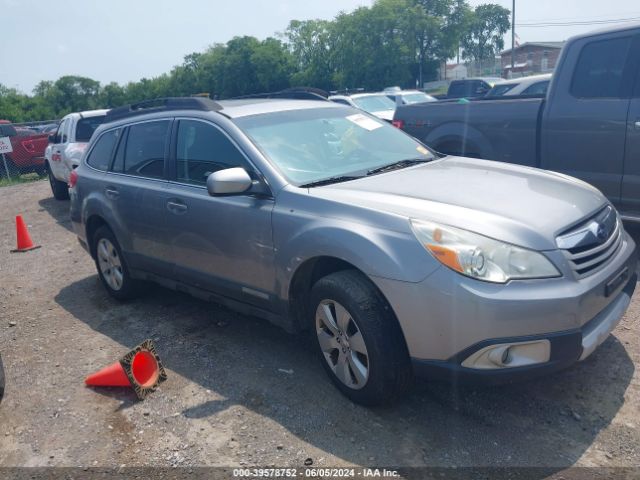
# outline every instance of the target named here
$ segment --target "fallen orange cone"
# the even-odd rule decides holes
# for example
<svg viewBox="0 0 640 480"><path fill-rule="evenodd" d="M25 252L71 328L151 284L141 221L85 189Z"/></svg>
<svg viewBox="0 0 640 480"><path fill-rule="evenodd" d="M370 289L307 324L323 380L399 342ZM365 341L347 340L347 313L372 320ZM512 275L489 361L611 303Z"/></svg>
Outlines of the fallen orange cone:
<svg viewBox="0 0 640 480"><path fill-rule="evenodd" d="M143 399L150 393L162 382L166 380L167 376L159 357L151 340L146 340L127 354L117 362L102 369L86 378L84 383L89 386L132 387L139 399Z"/></svg>
<svg viewBox="0 0 640 480"><path fill-rule="evenodd" d="M11 250L11 253L20 252L24 252L39 248L41 246L36 246L31 239L26 225L21 215L17 215L16 220L17 247L15 250Z"/></svg>

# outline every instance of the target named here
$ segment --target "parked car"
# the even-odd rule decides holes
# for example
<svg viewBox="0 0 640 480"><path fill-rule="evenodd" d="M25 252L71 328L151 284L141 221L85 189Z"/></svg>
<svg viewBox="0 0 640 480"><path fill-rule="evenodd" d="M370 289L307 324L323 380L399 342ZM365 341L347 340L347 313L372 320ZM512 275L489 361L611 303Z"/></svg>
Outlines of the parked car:
<svg viewBox="0 0 640 480"><path fill-rule="evenodd" d="M495 85L486 95L487 98L505 96L545 96L553 74L543 74L511 79Z"/></svg>
<svg viewBox="0 0 640 480"><path fill-rule="evenodd" d="M113 109L95 133L79 167L71 173L71 220L81 244L92 254L103 286L116 300L134 297L140 281L148 280L267 319L291 331L310 331L321 362L335 385L353 401L368 405L391 402L405 391L414 373L437 378L514 379L553 371L588 357L617 324L628 306L636 284L636 247L610 203L595 188L567 176L509 164L438 155L390 124L355 109L330 102L291 100L220 101L191 98Z"/></svg>
<svg viewBox="0 0 640 480"><path fill-rule="evenodd" d="M6 162L0 162L0 177L15 177L23 174L36 172L39 175L45 175L45 169L44 152L47 146L48 138L46 134L39 134L28 128L13 125L3 120L3 129L9 129L10 136L10 140L13 151L4 155Z"/></svg>
<svg viewBox="0 0 640 480"><path fill-rule="evenodd" d="M447 92L446 98L450 99L484 97L494 86L503 82L504 80L498 77L477 77L457 80L453 80L449 85Z"/></svg>
<svg viewBox="0 0 640 480"><path fill-rule="evenodd" d="M393 117L396 106L395 102L391 100L383 93L355 93L357 94L333 95L327 98L333 102L358 108L386 121L391 122Z"/></svg>
<svg viewBox="0 0 640 480"><path fill-rule="evenodd" d="M70 172L79 164L82 155L93 133L100 124L104 122L107 110L95 110L68 114L61 121L55 133L47 138L49 143L45 151L46 167L50 184L54 197L59 200L68 199L68 184Z"/></svg>
<svg viewBox="0 0 640 480"><path fill-rule="evenodd" d="M567 42L561 54L552 80L545 98L513 99L506 97L473 101L463 104L448 102L400 106L395 114L395 124L440 152L470 156L544 168L580 178L601 190L628 220L640 220L640 97L640 72L637 67L640 56L640 24L574 37Z"/></svg>
<svg viewBox="0 0 640 480"><path fill-rule="evenodd" d="M392 87L384 91L387 97L397 105L412 104L417 103L438 101L436 98L418 90L402 90L397 87Z"/></svg>

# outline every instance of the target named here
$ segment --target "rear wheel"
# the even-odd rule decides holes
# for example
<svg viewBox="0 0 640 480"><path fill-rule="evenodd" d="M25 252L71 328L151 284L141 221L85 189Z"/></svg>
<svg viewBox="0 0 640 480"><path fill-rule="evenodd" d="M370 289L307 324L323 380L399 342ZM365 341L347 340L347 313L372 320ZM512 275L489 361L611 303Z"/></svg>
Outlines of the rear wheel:
<svg viewBox="0 0 640 480"><path fill-rule="evenodd" d="M53 194L55 199L60 200L65 200L69 199L69 195L68 186L66 183L56 179L52 172L50 168L47 163L47 168L48 177L51 188Z"/></svg>
<svg viewBox="0 0 640 480"><path fill-rule="evenodd" d="M131 277L125 262L119 245L112 231L106 226L100 226L93 235L93 247L95 254L95 261L99 276L102 283L110 295L119 300L125 300L133 298L139 294L140 286L139 282Z"/></svg>
<svg viewBox="0 0 640 480"><path fill-rule="evenodd" d="M318 354L327 373L339 390L354 402L369 406L388 404L399 398L409 388L412 378L410 362L403 335L393 313L384 298L371 282L357 271L348 270L334 273L319 280L312 289L311 295L313 318L313 328Z"/></svg>

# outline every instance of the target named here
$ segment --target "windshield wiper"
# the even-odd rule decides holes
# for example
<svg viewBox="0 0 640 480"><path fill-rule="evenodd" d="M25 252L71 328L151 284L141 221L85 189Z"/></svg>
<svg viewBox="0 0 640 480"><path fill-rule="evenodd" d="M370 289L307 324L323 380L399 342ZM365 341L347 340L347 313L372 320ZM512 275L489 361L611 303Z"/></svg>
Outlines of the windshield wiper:
<svg viewBox="0 0 640 480"><path fill-rule="evenodd" d="M427 163L433 160L433 158L429 159L419 158L413 159L407 159L403 160L390 164L367 171L367 175L372 175L385 172L408 167L414 165L422 163Z"/></svg>
<svg viewBox="0 0 640 480"><path fill-rule="evenodd" d="M358 179L363 177L361 176L336 176L312 182L306 184L300 185L300 188L308 188L326 185L343 182Z"/></svg>

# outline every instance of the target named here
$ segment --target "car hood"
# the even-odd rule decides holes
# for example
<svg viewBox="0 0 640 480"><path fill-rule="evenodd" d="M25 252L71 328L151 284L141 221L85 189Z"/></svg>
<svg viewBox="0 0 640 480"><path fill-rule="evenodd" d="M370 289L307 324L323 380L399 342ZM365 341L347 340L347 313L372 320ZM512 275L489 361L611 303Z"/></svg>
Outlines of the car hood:
<svg viewBox="0 0 640 480"><path fill-rule="evenodd" d="M434 221L462 228L517 245L540 250L556 249L555 236L596 212L607 203L605 197L595 188L577 179L553 172L497 162L457 157L446 157L430 163L342 183L310 189L310 194L348 205L362 207L410 218Z"/></svg>

